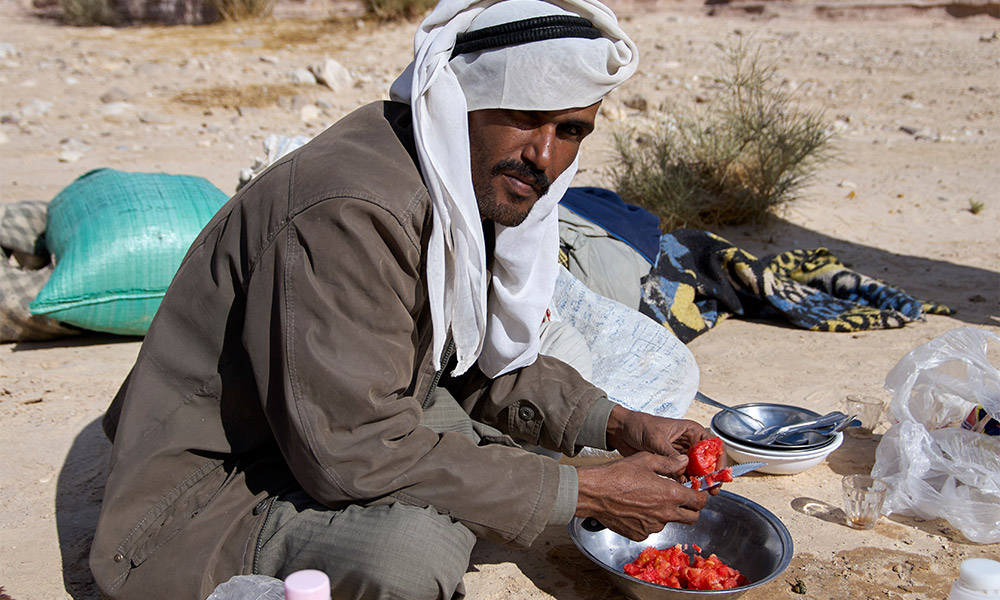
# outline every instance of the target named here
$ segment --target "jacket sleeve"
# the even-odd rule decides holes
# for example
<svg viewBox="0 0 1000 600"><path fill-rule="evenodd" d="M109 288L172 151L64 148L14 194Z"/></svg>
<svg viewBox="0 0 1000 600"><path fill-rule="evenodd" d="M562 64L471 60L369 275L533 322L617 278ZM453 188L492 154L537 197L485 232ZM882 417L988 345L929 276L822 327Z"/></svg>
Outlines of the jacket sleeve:
<svg viewBox="0 0 1000 600"><path fill-rule="evenodd" d="M256 262L248 282L243 341L272 432L298 483L315 499L329 507L387 497L422 506L430 505L466 524L474 533L521 545L530 544L550 518L560 481L557 461L500 444L479 446L459 433L438 433L420 425L421 401L410 388L419 364L417 318L424 303L419 243L394 216L371 198L330 198L313 204L284 223Z"/></svg>

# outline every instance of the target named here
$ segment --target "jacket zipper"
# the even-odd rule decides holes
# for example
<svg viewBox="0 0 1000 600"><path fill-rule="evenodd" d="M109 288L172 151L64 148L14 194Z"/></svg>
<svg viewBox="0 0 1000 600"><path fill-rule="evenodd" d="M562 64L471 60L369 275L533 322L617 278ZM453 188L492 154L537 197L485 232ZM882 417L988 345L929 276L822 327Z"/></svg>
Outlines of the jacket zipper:
<svg viewBox="0 0 1000 600"><path fill-rule="evenodd" d="M442 354L441 363L442 367L436 371L433 379L425 397L421 405L421 409L427 409L433 392L441 378L455 349L454 340L450 338Z"/></svg>
<svg viewBox="0 0 1000 600"><path fill-rule="evenodd" d="M267 503L267 507L264 519L257 537L253 559L252 569L251 574L259 574L259 564L260 554L264 542L263 537L269 521L275 501L277 500L277 496L271 496L262 501ZM258 503L258 507L262 503Z"/></svg>

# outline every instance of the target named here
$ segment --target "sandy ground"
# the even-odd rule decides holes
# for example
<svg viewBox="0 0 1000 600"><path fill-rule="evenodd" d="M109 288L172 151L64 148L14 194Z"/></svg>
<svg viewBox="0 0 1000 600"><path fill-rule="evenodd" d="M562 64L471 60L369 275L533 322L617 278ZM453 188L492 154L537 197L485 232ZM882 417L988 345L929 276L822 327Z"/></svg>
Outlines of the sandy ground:
<svg viewBox="0 0 1000 600"><path fill-rule="evenodd" d="M826 163L801 198L764 226L731 228L720 233L758 254L796 247L827 246L859 271L884 278L920 297L941 301L959 310L953 317L934 316L901 329L850 334L812 333L768 323L728 320L690 344L701 368L702 391L728 403L779 401L827 411L851 392L882 394L885 374L907 351L955 327L970 325L1000 332L1000 161L1000 25L995 4L744 4L711 10L690 2L674 4L620 3L615 5L644 53L640 73L605 104L603 124L585 150L580 183L607 185L611 129L642 115L624 105L640 95L653 110L706 97L717 55L713 44L749 36L767 51L806 106L825 109L837 131L838 160ZM384 96L391 79L408 61L414 24L379 25L350 18L339 21L289 19L198 28L67 28L38 17L10 0L0 0L0 39L17 51L0 59L0 201L49 200L75 177L98 166L203 175L231 194L240 169L250 165L267 133L313 135L358 105ZM109 449L97 422L140 348L138 340L96 336L59 342L0 345L0 421L4 428L0 471L0 583L15 600L96 599L84 559L99 507ZM1000 547L973 544L947 523L891 515L864 533L845 527L840 511L840 476L870 471L880 435L853 435L824 463L796 476L750 475L728 486L777 514L793 534L796 552L790 567L776 580L743 596L749 600L792 598L944 599L962 558L1000 555ZM620 598L603 574L576 551L564 529L549 531L528 551L520 552L485 543L478 545L465 582L474 598ZM316 85L292 84L288 73L330 56L350 68L356 84L338 92ZM289 4L283 14L323 16L333 8ZM707 425L714 411L696 404L688 415ZM792 592L797 579L806 585L804 596ZM970 212L970 202L983 202L980 214Z"/></svg>

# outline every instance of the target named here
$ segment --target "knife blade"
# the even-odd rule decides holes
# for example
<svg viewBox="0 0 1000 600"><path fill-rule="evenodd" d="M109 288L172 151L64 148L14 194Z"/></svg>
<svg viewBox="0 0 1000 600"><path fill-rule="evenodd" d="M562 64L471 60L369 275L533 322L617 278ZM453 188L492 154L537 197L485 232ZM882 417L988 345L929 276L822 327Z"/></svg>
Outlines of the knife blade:
<svg viewBox="0 0 1000 600"><path fill-rule="evenodd" d="M735 478L746 474L767 465L767 462L750 462L738 464L730 467L732 477ZM709 477L714 478L725 469L721 469L712 473L699 477L684 483L685 486L691 488L694 480L699 481L700 487L696 489L703 491L722 484L722 481L716 481L711 485L705 486L705 479Z"/></svg>

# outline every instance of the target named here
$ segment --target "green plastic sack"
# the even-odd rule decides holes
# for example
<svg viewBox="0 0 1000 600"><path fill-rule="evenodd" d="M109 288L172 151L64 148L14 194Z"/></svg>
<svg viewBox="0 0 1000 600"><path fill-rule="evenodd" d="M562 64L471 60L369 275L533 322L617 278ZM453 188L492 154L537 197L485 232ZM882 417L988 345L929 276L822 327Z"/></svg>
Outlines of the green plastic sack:
<svg viewBox="0 0 1000 600"><path fill-rule="evenodd" d="M55 258L55 268L51 277L29 307L32 312L86 329L126 335L144 335L182 259L196 236L228 198L224 193L204 178L160 173L131 173L108 169L97 169L84 174L59 193L49 205L46 238L47 246Z"/></svg>

